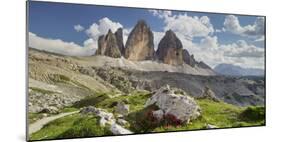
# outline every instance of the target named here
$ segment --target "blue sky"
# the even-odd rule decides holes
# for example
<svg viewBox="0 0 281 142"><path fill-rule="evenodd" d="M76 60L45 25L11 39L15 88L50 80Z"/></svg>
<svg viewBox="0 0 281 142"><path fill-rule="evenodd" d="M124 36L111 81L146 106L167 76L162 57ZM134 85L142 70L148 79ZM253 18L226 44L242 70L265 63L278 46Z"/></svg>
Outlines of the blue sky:
<svg viewBox="0 0 281 142"><path fill-rule="evenodd" d="M82 47L84 43L87 39L92 38L86 31L93 23L99 24L99 20L106 17L113 22L120 23L124 29L132 29L139 19L144 19L154 32L160 32L165 33L164 28L176 28L175 31L179 30L178 34L182 34L182 37L189 36L185 33L180 33L181 29L177 29L176 25L177 21L181 20L185 23L184 19L191 20L185 22L193 22L194 17L200 17L204 16L208 17L209 23L211 27L210 31L205 34L204 33L207 29L201 29L204 31L197 30L192 36L192 45L196 45L208 38L216 39L219 46L222 48L242 40L249 45L258 48L263 48L264 43L263 35L255 31L257 29L255 23L258 17L254 16L248 16L234 15L231 19L227 27L225 23L227 15L223 14L205 13L194 12L172 11L171 14L165 17L162 12L153 13L147 9L140 9L120 7L112 7L89 5L68 4L43 2L29 1L29 32L35 34L39 37L50 39L59 39L65 42L72 42ZM74 28L74 26L80 24L83 28L83 32L77 32ZM241 28L235 29L235 18L237 18ZM172 17L178 15L185 15L182 19ZM191 48L195 55L198 50ZM190 31L190 28L183 27L185 30ZM198 26L194 25L195 29ZM201 59L198 54L198 59ZM214 63L209 63L214 66ZM259 65L259 68L263 65Z"/></svg>

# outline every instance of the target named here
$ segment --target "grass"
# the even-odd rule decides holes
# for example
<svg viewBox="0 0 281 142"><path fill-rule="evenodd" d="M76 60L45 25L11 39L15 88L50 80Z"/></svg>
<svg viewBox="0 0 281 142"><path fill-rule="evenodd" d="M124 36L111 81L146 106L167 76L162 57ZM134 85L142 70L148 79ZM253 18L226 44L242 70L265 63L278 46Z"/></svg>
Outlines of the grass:
<svg viewBox="0 0 281 142"><path fill-rule="evenodd" d="M200 99L196 100L201 109L201 116L187 124L175 125L164 125L155 123L146 117L149 111L156 106L152 106L145 108L144 106L147 99L151 97L151 93L146 91L135 91L128 95L123 95L112 98L108 97L112 94L99 94L93 97L88 97L73 105L72 107L63 109L63 112L75 111L82 107L91 105L97 107L102 108L114 113L114 109L118 102L121 101L130 105L130 112L124 119L128 121L129 125L125 127L136 133L159 132L170 131L189 130L206 129L207 124L215 125L219 128L223 128L247 126L253 126L264 125L265 120L264 115L264 107L240 107L222 102L216 102L206 99ZM112 135L109 131L107 127L102 127L98 125L99 118L93 116L91 117L87 115L74 114L74 115L64 117L51 122L39 131L31 135L32 140L63 138L86 137L93 136ZM36 117L36 113L34 116L29 117Z"/></svg>
<svg viewBox="0 0 281 142"><path fill-rule="evenodd" d="M88 137L93 136L112 135L111 134L106 127L102 127L98 124L100 119L95 116L91 116L76 114L72 114L74 115L67 116L56 120L51 122L46 125L40 130L39 131L34 133L30 136L30 140L40 140L45 139L45 140L49 139L66 138L67 138Z"/></svg>
<svg viewBox="0 0 281 142"><path fill-rule="evenodd" d="M264 125L264 115L258 120L251 118L252 122L241 118L241 115L248 111L249 108L238 107L230 104L227 104L223 102L216 102L206 99L199 99L201 100L197 100L197 101L200 106L202 110L201 115L200 117L192 121L188 124L183 125L179 127L169 126L171 127L159 127L153 130L156 132L168 131L185 130L189 130L206 129L206 125L209 124L217 126L219 128L239 127L244 126L255 126ZM256 116L250 114L252 118Z"/></svg>

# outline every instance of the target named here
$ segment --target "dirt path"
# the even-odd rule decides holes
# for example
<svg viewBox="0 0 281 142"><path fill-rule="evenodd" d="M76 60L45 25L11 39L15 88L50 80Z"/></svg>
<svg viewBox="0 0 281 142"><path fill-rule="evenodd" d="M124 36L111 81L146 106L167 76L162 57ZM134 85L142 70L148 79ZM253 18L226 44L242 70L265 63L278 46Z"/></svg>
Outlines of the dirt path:
<svg viewBox="0 0 281 142"><path fill-rule="evenodd" d="M29 132L28 130L29 135L35 132L40 130L44 125L52 121L65 116L77 113L80 111L76 111L72 112L62 113L60 114L48 117L46 117L37 121L36 122L29 125Z"/></svg>

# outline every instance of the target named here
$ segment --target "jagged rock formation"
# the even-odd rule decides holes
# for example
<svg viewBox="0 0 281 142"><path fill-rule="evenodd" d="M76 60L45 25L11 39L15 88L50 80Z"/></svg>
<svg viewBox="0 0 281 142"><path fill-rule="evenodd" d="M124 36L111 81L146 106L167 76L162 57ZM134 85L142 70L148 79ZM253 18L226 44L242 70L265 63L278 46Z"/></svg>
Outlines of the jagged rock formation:
<svg viewBox="0 0 281 142"><path fill-rule="evenodd" d="M115 34L114 35L110 29L107 34L107 35L103 36L105 35L100 36L98 40L98 48L96 52L96 55L103 55L115 58L117 58L121 57L121 53L119 49L119 47L117 43L117 40ZM120 38L119 36L118 38Z"/></svg>
<svg viewBox="0 0 281 142"><path fill-rule="evenodd" d="M165 34L165 36L161 39L157 49L156 54L159 60L164 62L165 64L176 65L182 65L183 63L183 47L181 42L176 35L172 30L168 30Z"/></svg>
<svg viewBox="0 0 281 142"><path fill-rule="evenodd" d="M129 35L126 43L125 54L125 58L126 58L133 61L138 61L154 59L155 51L154 52L153 34L149 27L144 20L140 20L136 25L132 31Z"/></svg>
<svg viewBox="0 0 281 142"><path fill-rule="evenodd" d="M187 64L193 67L195 67L195 65L201 68L207 69L211 69L212 71L212 68L207 65L207 64L202 61L199 62L195 60L193 53L191 56L189 53L185 48L183 51L183 61Z"/></svg>
<svg viewBox="0 0 281 142"><path fill-rule="evenodd" d="M123 42L123 32L122 28L118 28L116 32L115 31L115 36L117 41L117 45L122 55L123 56L124 56L125 50L125 48Z"/></svg>
<svg viewBox="0 0 281 142"><path fill-rule="evenodd" d="M186 64L191 65L191 57L189 53L186 49L183 49L182 53L183 59L183 60Z"/></svg>
<svg viewBox="0 0 281 142"><path fill-rule="evenodd" d="M198 67L206 69L213 69L207 65L207 64L202 61L201 60L198 64L197 62Z"/></svg>

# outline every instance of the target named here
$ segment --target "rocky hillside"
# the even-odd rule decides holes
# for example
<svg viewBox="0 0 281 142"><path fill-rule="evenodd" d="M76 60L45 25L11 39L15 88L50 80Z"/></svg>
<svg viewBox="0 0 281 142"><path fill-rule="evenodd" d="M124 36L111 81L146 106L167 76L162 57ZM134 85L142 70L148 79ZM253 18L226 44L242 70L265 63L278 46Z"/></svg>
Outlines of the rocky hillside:
<svg viewBox="0 0 281 142"><path fill-rule="evenodd" d="M160 132L183 130L208 129L245 126L264 125L264 78L258 77L231 77L210 75L213 71L206 68L200 68L196 65L193 67L187 64L176 66L154 61L132 61L122 58L115 58L104 56L78 57L63 56L29 48L28 62L29 68L28 121L30 132L30 139L35 140L112 135L117 135L137 133ZM110 39L115 35L109 32ZM111 46L103 46L106 48L111 48ZM42 122L46 122L47 124L43 126ZM54 120L47 123L46 120ZM120 48L114 46L115 50ZM110 42L105 39L104 42ZM31 128L40 128L35 130Z"/></svg>

